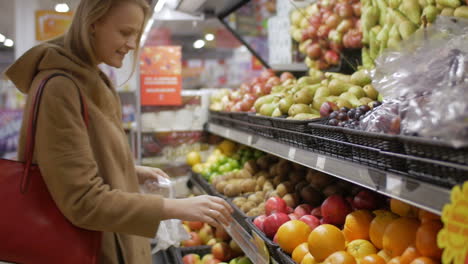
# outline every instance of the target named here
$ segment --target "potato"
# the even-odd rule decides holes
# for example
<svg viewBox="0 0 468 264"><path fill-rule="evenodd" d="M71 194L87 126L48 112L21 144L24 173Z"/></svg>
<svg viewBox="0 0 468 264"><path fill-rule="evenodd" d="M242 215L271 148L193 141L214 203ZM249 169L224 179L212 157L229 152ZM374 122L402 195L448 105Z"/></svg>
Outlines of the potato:
<svg viewBox="0 0 468 264"><path fill-rule="evenodd" d="M298 200L296 196L294 195L296 194L287 194L283 197L282 197L283 199L289 207L294 208L295 208L298 202Z"/></svg>
<svg viewBox="0 0 468 264"><path fill-rule="evenodd" d="M263 186L263 189L261 190L266 191L272 190L274 189L273 185L270 181L266 181Z"/></svg>
<svg viewBox="0 0 468 264"><path fill-rule="evenodd" d="M333 177L315 170L310 169L307 174L306 179L309 183L318 189L321 190L326 186L330 184L334 181L334 178Z"/></svg>
<svg viewBox="0 0 468 264"><path fill-rule="evenodd" d="M288 191L286 187L283 183L281 183L276 187L276 191L280 197L281 197L285 196L288 192Z"/></svg>
<svg viewBox="0 0 468 264"><path fill-rule="evenodd" d="M278 164L277 173L278 175L286 177L288 175L292 168L291 162L290 162L286 160L281 160Z"/></svg>
<svg viewBox="0 0 468 264"><path fill-rule="evenodd" d="M278 163L273 165L272 165L269 170L269 175L276 175L278 174L277 169L278 171Z"/></svg>
<svg viewBox="0 0 468 264"><path fill-rule="evenodd" d="M311 185L308 185L303 188L300 193L301 198L305 201L304 202L309 204L314 207L315 207L321 204L323 200L323 197L321 192Z"/></svg>
<svg viewBox="0 0 468 264"><path fill-rule="evenodd" d="M241 192L241 186L236 184L227 184L224 189L224 194L229 197L233 197L239 195Z"/></svg>
<svg viewBox="0 0 468 264"><path fill-rule="evenodd" d="M268 178L269 174L268 171L262 170L258 172L253 176L258 179L259 178L263 176L264 178Z"/></svg>
<svg viewBox="0 0 468 264"><path fill-rule="evenodd" d="M238 174L238 178L242 179L246 179L251 178L253 177L251 173L248 171L244 169L243 169L239 171Z"/></svg>
<svg viewBox="0 0 468 264"><path fill-rule="evenodd" d="M258 168L264 170L269 168L270 166L270 164L268 156L264 155L266 156L263 156L257 159L256 163L258 166Z"/></svg>
<svg viewBox="0 0 468 264"><path fill-rule="evenodd" d="M252 202L250 201L245 202L244 204L242 204L240 209L245 213L249 211L253 208L255 208L256 205Z"/></svg>
<svg viewBox="0 0 468 264"><path fill-rule="evenodd" d="M243 169L247 171L252 175L256 174L259 170L255 161L256 160L251 160L247 161L244 165Z"/></svg>
<svg viewBox="0 0 468 264"><path fill-rule="evenodd" d="M323 194L327 197L337 194L341 195L345 194L346 191L340 185L336 184L332 184L327 186L322 190Z"/></svg>
<svg viewBox="0 0 468 264"><path fill-rule="evenodd" d="M240 208L242 205L243 204L248 201L247 200L245 197L237 197L233 199L232 202L235 205Z"/></svg>
<svg viewBox="0 0 468 264"><path fill-rule="evenodd" d="M303 180L304 178L305 180L305 175L303 170L293 170L288 174L288 178L290 182L294 185Z"/></svg>
<svg viewBox="0 0 468 264"><path fill-rule="evenodd" d="M255 190L256 184L255 180L251 179L245 179L241 184L242 192L246 193L250 192L254 192Z"/></svg>
<svg viewBox="0 0 468 264"><path fill-rule="evenodd" d="M261 214L260 210L257 208L253 208L245 214L249 217L253 217L257 216Z"/></svg>
<svg viewBox="0 0 468 264"><path fill-rule="evenodd" d="M277 175L275 178L274 177L272 182L274 186L278 186L281 183L287 180L287 176L285 176Z"/></svg>
<svg viewBox="0 0 468 264"><path fill-rule="evenodd" d="M265 176L261 175L263 176L258 177L256 180L256 184L262 186L263 186L266 180Z"/></svg>
<svg viewBox="0 0 468 264"><path fill-rule="evenodd" d="M221 181L223 182L219 182L215 185L215 189L220 193L224 193L224 188L226 187L227 183L226 181Z"/></svg>
<svg viewBox="0 0 468 264"><path fill-rule="evenodd" d="M271 192L270 192L266 198L268 199L272 197L279 197L278 193L274 190Z"/></svg>

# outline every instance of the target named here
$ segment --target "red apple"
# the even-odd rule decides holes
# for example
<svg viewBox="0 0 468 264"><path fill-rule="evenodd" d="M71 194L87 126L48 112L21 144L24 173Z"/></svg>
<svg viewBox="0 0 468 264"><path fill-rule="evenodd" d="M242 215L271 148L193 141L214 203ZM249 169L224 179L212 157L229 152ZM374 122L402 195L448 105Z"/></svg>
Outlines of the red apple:
<svg viewBox="0 0 468 264"><path fill-rule="evenodd" d="M326 61L323 59L321 59L317 61L317 65L320 70L324 70L329 68L330 66L330 64Z"/></svg>
<svg viewBox="0 0 468 264"><path fill-rule="evenodd" d="M361 30L355 29L351 29L344 35L343 40L343 44L345 48L355 49L362 48L362 32L359 31Z"/></svg>
<svg viewBox="0 0 468 264"><path fill-rule="evenodd" d="M315 15L310 18L309 19L310 25L315 26L313 27L317 28L321 25L322 21L322 19L321 15L317 14L318 15Z"/></svg>
<svg viewBox="0 0 468 264"><path fill-rule="evenodd" d="M258 83L254 85L253 88L254 92L252 93L256 96L259 97L263 95L263 84Z"/></svg>
<svg viewBox="0 0 468 264"><path fill-rule="evenodd" d="M239 91L234 91L229 94L229 99L233 102L239 102L242 98L242 93Z"/></svg>
<svg viewBox="0 0 468 264"><path fill-rule="evenodd" d="M265 215L261 215L257 217L256 217L253 222L255 226L261 230L263 233L264 231L264 222L267 216Z"/></svg>
<svg viewBox="0 0 468 264"><path fill-rule="evenodd" d="M203 227L204 223L203 222L189 221L188 220L187 225L190 229L194 231L199 230Z"/></svg>
<svg viewBox="0 0 468 264"><path fill-rule="evenodd" d="M212 260L215 259L213 255L214 254L207 254L203 256L201 260L202 264L206 264L207 262Z"/></svg>
<svg viewBox="0 0 468 264"><path fill-rule="evenodd" d="M207 260L206 262L202 262L202 264L216 264L221 263L221 261L217 259L213 258L214 259Z"/></svg>
<svg viewBox="0 0 468 264"><path fill-rule="evenodd" d="M264 69L260 75L260 81L261 79L264 83L265 82L270 78L274 76L275 76L275 74L273 70L271 69L265 69L265 71Z"/></svg>
<svg viewBox="0 0 468 264"><path fill-rule="evenodd" d="M223 241L228 241L230 238L229 234L228 234L224 228L220 226L221 227L216 228L215 234L215 238L221 239Z"/></svg>
<svg viewBox="0 0 468 264"><path fill-rule="evenodd" d="M290 214L294 212L294 209L292 207L288 206L287 207L287 213Z"/></svg>
<svg viewBox="0 0 468 264"><path fill-rule="evenodd" d="M304 31L304 32L306 35L307 39L315 39L317 36L317 29L318 27L313 25L309 25Z"/></svg>
<svg viewBox="0 0 468 264"><path fill-rule="evenodd" d="M313 207L308 204L299 204L294 210L294 214L298 216L300 218L305 215L309 215L313 208Z"/></svg>
<svg viewBox="0 0 468 264"><path fill-rule="evenodd" d="M337 26L336 30L339 32L344 33L346 32L353 27L354 24L352 20L350 19L345 19L341 21L341 23Z"/></svg>
<svg viewBox="0 0 468 264"><path fill-rule="evenodd" d="M340 61L340 55L334 51L330 50L329 50L325 53L324 57L325 61L331 65L338 65Z"/></svg>
<svg viewBox="0 0 468 264"><path fill-rule="evenodd" d="M281 198L279 197L272 197L268 199L265 204L265 211L267 216L268 216L273 213L277 212L278 213L288 213L288 210L286 202Z"/></svg>
<svg viewBox="0 0 468 264"><path fill-rule="evenodd" d="M313 44L309 44L306 49L306 53L308 57L315 60L316 59L320 58L322 54L322 50L319 44L317 43L311 43Z"/></svg>
<svg viewBox="0 0 468 264"><path fill-rule="evenodd" d="M336 12L340 17L344 18L348 18L353 16L354 12L353 13L353 8L350 4L345 2L346 3L341 3L337 4L335 8Z"/></svg>
<svg viewBox="0 0 468 264"><path fill-rule="evenodd" d="M283 213L274 213L266 217L264 224L264 232L268 238L273 238L280 226L291 219L289 217L287 214Z"/></svg>
<svg viewBox="0 0 468 264"><path fill-rule="evenodd" d="M298 219L301 221L305 223L313 230L318 226L320 225L320 220L316 217L312 215L305 215Z"/></svg>
<svg viewBox="0 0 468 264"><path fill-rule="evenodd" d="M326 10L322 12L321 20L322 24L325 24L328 18L333 15L333 12L328 10Z"/></svg>
<svg viewBox="0 0 468 264"><path fill-rule="evenodd" d="M347 215L352 212L351 206L348 203L342 196L338 195L332 195L326 199L323 203L321 207L321 213L326 222L339 226L343 225L345 221Z"/></svg>
<svg viewBox="0 0 468 264"><path fill-rule="evenodd" d="M286 81L287 80L291 79L295 79L294 75L292 73L288 72L283 72L280 76L280 82L282 83Z"/></svg>
<svg viewBox="0 0 468 264"><path fill-rule="evenodd" d="M189 235L190 235L190 239L182 241L181 243L183 247L189 247L198 246L202 245L202 241L198 233L194 232L190 232Z"/></svg>
<svg viewBox="0 0 468 264"><path fill-rule="evenodd" d="M267 83L263 85L263 88L262 93L265 95L270 94L273 86L272 84Z"/></svg>
<svg viewBox="0 0 468 264"><path fill-rule="evenodd" d="M211 252L215 258L222 261L226 261L230 259L231 253L231 249L230 249L228 244L224 242L219 242L213 246Z"/></svg>
<svg viewBox="0 0 468 264"><path fill-rule="evenodd" d="M267 81L266 84L271 84L273 86L280 85L281 83L280 78L276 76L274 76L270 77Z"/></svg>
<svg viewBox="0 0 468 264"><path fill-rule="evenodd" d="M361 2L357 2L353 4L352 3L352 7L354 15L354 16L359 17L361 17L361 6L362 8Z"/></svg>
<svg viewBox="0 0 468 264"><path fill-rule="evenodd" d="M353 210L357 209L354 204L353 199L353 197L349 196L345 198L348 203L349 203Z"/></svg>
<svg viewBox="0 0 468 264"><path fill-rule="evenodd" d="M330 29L334 29L340 24L341 20L341 19L337 14L333 14L329 16L328 17L325 22L325 23Z"/></svg>
<svg viewBox="0 0 468 264"><path fill-rule="evenodd" d="M242 102L236 102L232 108L231 109L232 112L241 112Z"/></svg>
<svg viewBox="0 0 468 264"><path fill-rule="evenodd" d="M317 37L320 38L325 39L327 38L330 31L330 28L326 25L323 24L318 28L317 33Z"/></svg>
<svg viewBox="0 0 468 264"><path fill-rule="evenodd" d="M318 218L322 218L321 210L321 206L314 208L311 212L310 214Z"/></svg>
<svg viewBox="0 0 468 264"><path fill-rule="evenodd" d="M293 213L291 213L289 214L288 215L291 220L298 220L299 218L299 216Z"/></svg>
<svg viewBox="0 0 468 264"><path fill-rule="evenodd" d="M339 110L339 108L335 103L331 102L325 102L321 105L320 109L320 113L321 117L327 117L334 111Z"/></svg>
<svg viewBox="0 0 468 264"><path fill-rule="evenodd" d="M249 85L245 83L242 83L239 89L241 92L241 93L245 93L243 94L250 92L250 88L251 89Z"/></svg>
<svg viewBox="0 0 468 264"><path fill-rule="evenodd" d="M182 260L184 264L200 264L200 256L196 254L188 254L183 257Z"/></svg>
<svg viewBox="0 0 468 264"><path fill-rule="evenodd" d="M337 53L337 54L341 53L342 49L343 51L343 47L342 43L331 42L329 46L330 50L331 50Z"/></svg>
<svg viewBox="0 0 468 264"><path fill-rule="evenodd" d="M357 209L375 210L379 207L380 199L379 195L374 192L367 190L362 190L354 197L353 202L354 207Z"/></svg>
<svg viewBox="0 0 468 264"><path fill-rule="evenodd" d="M255 77L251 80L250 85L253 86L258 83L261 83L262 82L260 78L261 77Z"/></svg>

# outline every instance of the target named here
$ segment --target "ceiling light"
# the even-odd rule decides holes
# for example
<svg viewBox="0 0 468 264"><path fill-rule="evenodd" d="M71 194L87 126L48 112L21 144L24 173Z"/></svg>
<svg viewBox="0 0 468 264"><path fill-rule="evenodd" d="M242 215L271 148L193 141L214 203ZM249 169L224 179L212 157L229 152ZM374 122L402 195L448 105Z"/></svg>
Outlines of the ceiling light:
<svg viewBox="0 0 468 264"><path fill-rule="evenodd" d="M13 47L14 43L14 41L10 39L6 39L4 42L4 45L7 47Z"/></svg>
<svg viewBox="0 0 468 264"><path fill-rule="evenodd" d="M4 35L0 34L0 43L4 42L6 39L6 37Z"/></svg>
<svg viewBox="0 0 468 264"><path fill-rule="evenodd" d="M198 40L196 40L193 45L194 48L199 49L205 46L205 41L200 39Z"/></svg>
<svg viewBox="0 0 468 264"><path fill-rule="evenodd" d="M70 10L69 6L65 3L59 3L55 5L55 11L58 12L65 13L69 11Z"/></svg>
<svg viewBox="0 0 468 264"><path fill-rule="evenodd" d="M213 34L209 33L205 35L205 39L208 41L213 41L215 37Z"/></svg>

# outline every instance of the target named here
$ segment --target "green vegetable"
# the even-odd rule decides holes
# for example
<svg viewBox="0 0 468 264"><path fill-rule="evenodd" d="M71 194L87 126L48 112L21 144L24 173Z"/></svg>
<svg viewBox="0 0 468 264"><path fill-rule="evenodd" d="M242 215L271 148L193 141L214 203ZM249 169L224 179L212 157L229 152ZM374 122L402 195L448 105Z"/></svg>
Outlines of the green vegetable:
<svg viewBox="0 0 468 264"><path fill-rule="evenodd" d="M461 1L459 0L436 0L436 3L443 6L447 7L456 8L460 6L461 5Z"/></svg>

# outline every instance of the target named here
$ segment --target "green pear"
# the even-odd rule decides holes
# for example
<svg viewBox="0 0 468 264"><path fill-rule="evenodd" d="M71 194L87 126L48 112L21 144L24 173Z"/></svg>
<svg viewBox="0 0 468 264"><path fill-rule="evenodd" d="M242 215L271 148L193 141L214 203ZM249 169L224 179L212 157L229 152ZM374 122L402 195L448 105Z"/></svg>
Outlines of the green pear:
<svg viewBox="0 0 468 264"><path fill-rule="evenodd" d="M312 113L312 110L309 105L305 104L293 104L290 108L288 112L289 117L290 116L294 116L300 113Z"/></svg>
<svg viewBox="0 0 468 264"><path fill-rule="evenodd" d="M316 84L321 81L321 79L317 80L316 78L309 76L304 76L300 78L299 78L297 82L299 84L311 85Z"/></svg>
<svg viewBox="0 0 468 264"><path fill-rule="evenodd" d="M357 71L351 75L351 83L362 87L372 82L372 80L369 75L364 71L366 70L361 70Z"/></svg>
<svg viewBox="0 0 468 264"><path fill-rule="evenodd" d="M256 108L256 112L259 112L262 105L265 104L273 102L273 101L275 98L275 96L271 94L269 95L263 96L258 98L255 102L254 105L255 110Z"/></svg>
<svg viewBox="0 0 468 264"><path fill-rule="evenodd" d="M349 94L350 93L353 93L358 99L362 97L365 97L366 95L366 94L363 89L359 86L353 86L348 89Z"/></svg>
<svg viewBox="0 0 468 264"><path fill-rule="evenodd" d="M340 98L347 100L353 107L357 107L361 105L361 103L354 93L348 92L346 92L342 94L341 93Z"/></svg>
<svg viewBox="0 0 468 264"><path fill-rule="evenodd" d="M267 104L263 104L260 108L260 112L259 110L260 115L267 116L272 116L272 114L277 106L277 104L273 103L265 103Z"/></svg>
<svg viewBox="0 0 468 264"><path fill-rule="evenodd" d="M435 6L431 5L427 5L424 9L423 11L423 15L425 15L427 19L427 21L431 23L435 21L438 14L439 13L437 8Z"/></svg>
<svg viewBox="0 0 468 264"><path fill-rule="evenodd" d="M455 9L454 14L455 17L468 18L468 6L460 6Z"/></svg>
<svg viewBox="0 0 468 264"><path fill-rule="evenodd" d="M339 98L338 96L329 96L325 98L328 100L326 101L336 103Z"/></svg>
<svg viewBox="0 0 468 264"><path fill-rule="evenodd" d="M342 98L339 98L336 103L338 107L339 108L346 107L350 109L353 108L353 105L348 101Z"/></svg>
<svg viewBox="0 0 468 264"><path fill-rule="evenodd" d="M273 117L277 117L282 116L282 113L280 109L278 108L280 107L276 107L273 112L271 116Z"/></svg>
<svg viewBox="0 0 468 264"><path fill-rule="evenodd" d="M375 101L370 98L366 97L363 97L358 100L361 102L361 105L367 105L372 102Z"/></svg>
<svg viewBox="0 0 468 264"><path fill-rule="evenodd" d="M306 51L307 47L312 41L313 40L309 39L303 42L299 45L299 50L302 54L306 54Z"/></svg>
<svg viewBox="0 0 468 264"><path fill-rule="evenodd" d="M297 104L308 104L312 103L314 96L314 94L308 89L304 88L294 94L294 103Z"/></svg>
<svg viewBox="0 0 468 264"><path fill-rule="evenodd" d="M383 102L383 98L384 99L382 95L382 94L379 93L377 100L380 102Z"/></svg>
<svg viewBox="0 0 468 264"><path fill-rule="evenodd" d="M330 81L328 87L331 95L339 96L341 94L347 91L352 85L348 83L338 79L334 79Z"/></svg>
<svg viewBox="0 0 468 264"><path fill-rule="evenodd" d="M309 75L313 80L312 84L318 83L324 79L325 79L325 74L321 71L320 70L311 68L308 73Z"/></svg>
<svg viewBox="0 0 468 264"><path fill-rule="evenodd" d="M364 85L363 89L367 97L372 99L373 100L377 100L378 94L377 89L376 91L372 84L369 84L365 86Z"/></svg>
<svg viewBox="0 0 468 264"><path fill-rule="evenodd" d="M296 120L304 120L315 119L320 118L320 115L307 113L300 113L296 115L291 119Z"/></svg>
<svg viewBox="0 0 468 264"><path fill-rule="evenodd" d="M421 13L421 8L418 2L418 0L404 0L399 7L399 10L413 23L417 25L420 24L421 20L420 21Z"/></svg>
<svg viewBox="0 0 468 264"><path fill-rule="evenodd" d="M440 14L443 16L453 16L454 14L454 9L452 8L447 7L443 9Z"/></svg>
<svg viewBox="0 0 468 264"><path fill-rule="evenodd" d="M310 59L312 58L306 57L305 61L304 61L308 68L309 68L309 72L311 70L317 70L314 68L317 68L317 61Z"/></svg>
<svg viewBox="0 0 468 264"><path fill-rule="evenodd" d="M327 101L327 98L325 97L316 97L318 98L314 98L313 103L312 105L313 109L320 110L320 106L321 107L323 103Z"/></svg>
<svg viewBox="0 0 468 264"><path fill-rule="evenodd" d="M334 79L338 79L345 82L350 82L350 75L343 74L339 73L328 72L324 75L328 78Z"/></svg>
<svg viewBox="0 0 468 264"><path fill-rule="evenodd" d="M399 25L399 31L401 35L403 40L405 40L409 38L417 29L417 26L413 23L410 21L405 21L400 24Z"/></svg>
<svg viewBox="0 0 468 264"><path fill-rule="evenodd" d="M273 86L271 92L271 94L273 94L281 92L284 90L285 90L285 86L281 85L275 85L277 86Z"/></svg>
<svg viewBox="0 0 468 264"><path fill-rule="evenodd" d="M280 111L284 114L287 114L289 110L289 109L294 102L293 97L292 95L289 95L283 98L279 101L279 107Z"/></svg>
<svg viewBox="0 0 468 264"><path fill-rule="evenodd" d="M318 88L314 95L314 99L317 98L322 97L326 97L330 95L330 91L328 87L322 86Z"/></svg>
<svg viewBox="0 0 468 264"><path fill-rule="evenodd" d="M244 256L245 257L240 257L242 258L238 259L236 264L253 264L250 259Z"/></svg>

